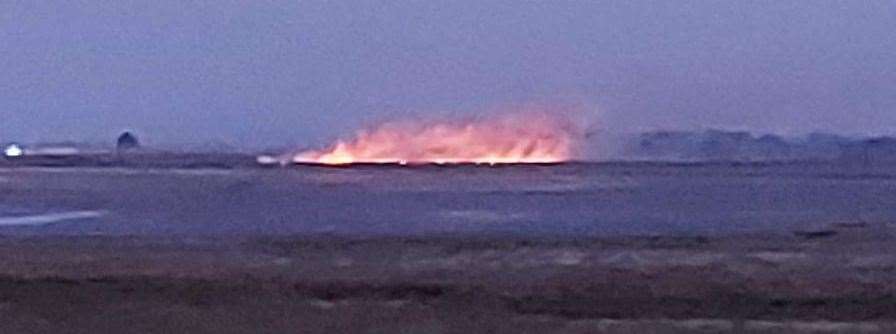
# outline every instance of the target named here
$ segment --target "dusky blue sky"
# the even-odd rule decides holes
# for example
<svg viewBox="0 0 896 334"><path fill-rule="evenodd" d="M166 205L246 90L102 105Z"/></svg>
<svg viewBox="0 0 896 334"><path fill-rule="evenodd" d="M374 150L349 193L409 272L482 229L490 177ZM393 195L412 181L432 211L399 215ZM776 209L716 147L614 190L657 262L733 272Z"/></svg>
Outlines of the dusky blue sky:
<svg viewBox="0 0 896 334"><path fill-rule="evenodd" d="M490 108L529 102L578 104L599 111L599 127L619 132L661 128L692 129L718 127L790 134L819 130L858 134L894 134L896 130L896 1L338 1L127 0L53 1L9 0L0 3L0 141L110 140L122 129L135 129L147 142L171 144L222 142L245 147L303 145L331 138L372 121L418 115L474 114Z"/></svg>

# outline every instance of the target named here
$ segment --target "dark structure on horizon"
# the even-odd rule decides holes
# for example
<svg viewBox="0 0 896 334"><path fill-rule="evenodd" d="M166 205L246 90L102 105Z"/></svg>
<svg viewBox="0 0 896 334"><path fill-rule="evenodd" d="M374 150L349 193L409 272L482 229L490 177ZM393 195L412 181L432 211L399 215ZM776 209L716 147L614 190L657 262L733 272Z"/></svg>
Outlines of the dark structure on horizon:
<svg viewBox="0 0 896 334"><path fill-rule="evenodd" d="M118 137L116 145L116 151L121 152L133 151L139 149L140 145L139 141L135 135L128 131L126 131Z"/></svg>

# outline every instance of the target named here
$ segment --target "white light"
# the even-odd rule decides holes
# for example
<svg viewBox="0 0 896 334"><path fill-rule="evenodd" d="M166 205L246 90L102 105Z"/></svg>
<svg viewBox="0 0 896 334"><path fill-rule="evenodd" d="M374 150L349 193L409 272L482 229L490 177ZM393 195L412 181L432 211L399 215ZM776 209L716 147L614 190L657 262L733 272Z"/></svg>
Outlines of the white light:
<svg viewBox="0 0 896 334"><path fill-rule="evenodd" d="M258 164L267 165L271 165L281 163L280 159L279 159L275 157L265 155L261 155L256 158L256 160Z"/></svg>
<svg viewBox="0 0 896 334"><path fill-rule="evenodd" d="M7 146L4 151L4 155L7 157L19 157L25 154L22 148L15 144L10 144L12 145Z"/></svg>

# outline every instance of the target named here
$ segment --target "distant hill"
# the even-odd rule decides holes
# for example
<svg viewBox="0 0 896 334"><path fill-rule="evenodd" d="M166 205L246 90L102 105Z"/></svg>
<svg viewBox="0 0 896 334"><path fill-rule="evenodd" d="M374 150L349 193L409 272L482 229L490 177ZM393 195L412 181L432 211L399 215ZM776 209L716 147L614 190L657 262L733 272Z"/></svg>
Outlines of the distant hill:
<svg viewBox="0 0 896 334"><path fill-rule="evenodd" d="M619 157L646 160L673 160L696 161L716 160L727 161L770 161L793 160L843 160L861 162L896 162L896 138L888 137L866 138L852 138L831 134L815 133L799 138L789 138L773 135L755 135L749 132L737 131L710 130L701 132L675 131L660 131L644 133L625 140Z"/></svg>

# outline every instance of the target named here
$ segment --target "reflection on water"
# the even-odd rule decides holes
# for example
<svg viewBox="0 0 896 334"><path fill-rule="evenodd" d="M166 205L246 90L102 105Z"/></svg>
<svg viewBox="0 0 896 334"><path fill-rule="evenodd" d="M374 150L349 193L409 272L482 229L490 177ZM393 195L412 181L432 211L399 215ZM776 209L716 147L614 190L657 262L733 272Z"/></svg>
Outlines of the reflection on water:
<svg viewBox="0 0 896 334"><path fill-rule="evenodd" d="M102 211L72 211L68 212L50 213L30 215L20 215L0 216L0 227L13 226L38 226L88 219L99 218L106 214Z"/></svg>

